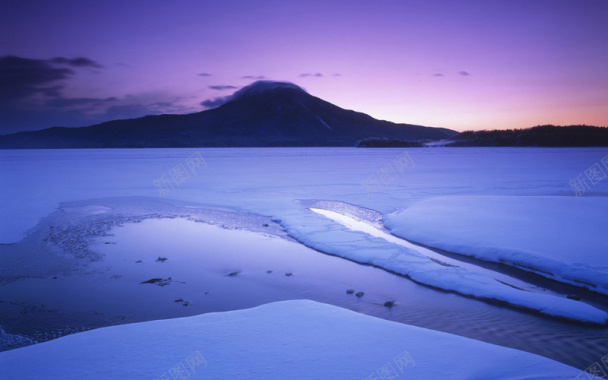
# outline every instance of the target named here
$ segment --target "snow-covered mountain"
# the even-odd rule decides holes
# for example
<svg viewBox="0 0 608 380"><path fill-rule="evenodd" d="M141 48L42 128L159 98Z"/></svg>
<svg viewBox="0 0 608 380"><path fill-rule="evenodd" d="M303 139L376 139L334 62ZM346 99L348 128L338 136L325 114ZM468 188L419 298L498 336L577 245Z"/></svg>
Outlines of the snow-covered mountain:
<svg viewBox="0 0 608 380"><path fill-rule="evenodd" d="M0 148L90 148L149 147L207 147L228 146L243 147L266 146L355 146L359 140L369 138L388 138L413 141L424 139L437 140L454 136L456 132L446 129L394 123L375 119L366 114L344 109L309 94L301 88L291 83L281 82L259 81L239 90L225 99L225 103L217 108L191 114L146 116L142 118L112 121L88 127L76 128L54 127L38 131L17 133L0 137Z"/></svg>

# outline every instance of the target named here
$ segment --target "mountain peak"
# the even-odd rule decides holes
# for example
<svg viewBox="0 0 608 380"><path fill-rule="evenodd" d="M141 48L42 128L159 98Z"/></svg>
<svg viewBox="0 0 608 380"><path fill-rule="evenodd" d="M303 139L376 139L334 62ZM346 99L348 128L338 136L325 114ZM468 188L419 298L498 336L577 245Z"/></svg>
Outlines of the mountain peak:
<svg viewBox="0 0 608 380"><path fill-rule="evenodd" d="M414 125L400 124L377 120L368 115L344 109L309 94L299 86L289 82L257 81L236 91L232 95L203 102L204 107L212 105L215 109L184 115L162 115L142 117L138 119L116 120L93 126L80 128L56 128L10 135L0 137L0 149L31 148L65 148L192 147L331 146L356 146L358 141L371 138L404 140L443 139L451 136L457 132Z"/></svg>
<svg viewBox="0 0 608 380"><path fill-rule="evenodd" d="M261 80L253 83L238 90L231 96L231 100L239 99L245 96L253 95L262 93L268 91L278 89L291 89L299 91L306 93L306 91L300 87L290 82L283 82L273 81Z"/></svg>
<svg viewBox="0 0 608 380"><path fill-rule="evenodd" d="M304 89L290 82L284 82L263 80L259 80L239 89L231 95L206 100L200 103L201 105L208 109L217 108L227 103L246 97L259 95L271 91L279 89L288 89L297 91L303 94L308 94Z"/></svg>

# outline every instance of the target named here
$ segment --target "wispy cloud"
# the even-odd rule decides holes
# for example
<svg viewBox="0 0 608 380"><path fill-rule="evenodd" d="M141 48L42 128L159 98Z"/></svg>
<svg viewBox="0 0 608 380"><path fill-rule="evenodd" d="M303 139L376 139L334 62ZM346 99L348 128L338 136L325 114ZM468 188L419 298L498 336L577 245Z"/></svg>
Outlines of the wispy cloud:
<svg viewBox="0 0 608 380"><path fill-rule="evenodd" d="M440 73L437 73L432 75L435 77L444 77L444 74Z"/></svg>
<svg viewBox="0 0 608 380"><path fill-rule="evenodd" d="M257 80L261 80L267 78L264 76L256 76L248 75L246 76L242 76L241 79L248 79Z"/></svg>
<svg viewBox="0 0 608 380"><path fill-rule="evenodd" d="M465 71L462 71L458 72L459 75L464 76L470 76L471 74L469 72Z"/></svg>
<svg viewBox="0 0 608 380"><path fill-rule="evenodd" d="M213 86L209 86L210 89L217 90L223 90L234 89L238 89L239 87L228 85L215 85Z"/></svg>
<svg viewBox="0 0 608 380"><path fill-rule="evenodd" d="M101 98L73 98L57 97L46 101L45 105L50 107L63 108L78 106L91 106L100 105L104 103L113 102L119 100L115 97Z"/></svg>
<svg viewBox="0 0 608 380"><path fill-rule="evenodd" d="M313 73L315 74L309 73L304 73L299 75L301 76L299 77L323 77L323 74L319 73Z"/></svg>
<svg viewBox="0 0 608 380"><path fill-rule="evenodd" d="M75 67L84 67L103 68L103 66L96 62L88 58L84 57L80 57L71 59L63 57L56 57L49 61L58 64L63 64Z"/></svg>
<svg viewBox="0 0 608 380"><path fill-rule="evenodd" d="M201 73L199 74L198 75L198 76L205 77L209 77L212 75L208 73Z"/></svg>
<svg viewBox="0 0 608 380"><path fill-rule="evenodd" d="M212 99L208 99L200 103L204 108L209 109L216 108L226 103L232 99L232 96L227 96L225 97L219 97Z"/></svg>

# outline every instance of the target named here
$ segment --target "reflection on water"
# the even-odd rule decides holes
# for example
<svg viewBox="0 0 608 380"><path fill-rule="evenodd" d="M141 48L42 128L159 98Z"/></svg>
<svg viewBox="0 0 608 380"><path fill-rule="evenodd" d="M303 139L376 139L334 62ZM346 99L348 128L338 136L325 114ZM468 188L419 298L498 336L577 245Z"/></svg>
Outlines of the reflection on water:
<svg viewBox="0 0 608 380"><path fill-rule="evenodd" d="M583 369L608 353L608 329L573 324L497 306L420 286L406 279L373 267L365 266L312 250L297 243L266 234L227 228L177 218L173 219L150 219L112 229L113 235L98 238L91 248L105 254L104 260L88 266L82 274L53 279L41 279L24 283L17 282L3 286L5 293L34 303L42 301L70 315L101 315L126 317L114 323L134 322L245 308L276 301L292 299L311 299L386 319L442 331L539 354ZM168 284L141 283L152 279L162 279ZM360 297L346 292L350 289L365 293ZM385 301L394 301L394 307L384 307Z"/></svg>
<svg viewBox="0 0 608 380"><path fill-rule="evenodd" d="M309 249L293 242L240 230L229 230L181 219L146 220L116 230L114 240L117 244L108 246L114 253L111 260L123 259L129 262L145 253L145 259L149 261L163 255L169 258L156 273L184 280L194 291L190 299L191 314L248 307L278 300L306 298L335 305L382 318L461 335L488 342L532 352L581 368L585 368L608 352L608 329L584 326L555 320L430 289L376 268L361 265ZM346 294L348 289L365 292L362 297ZM383 307L387 300L396 301L392 308ZM209 289L210 293L206 295L198 290ZM232 277L225 274L240 272Z"/></svg>

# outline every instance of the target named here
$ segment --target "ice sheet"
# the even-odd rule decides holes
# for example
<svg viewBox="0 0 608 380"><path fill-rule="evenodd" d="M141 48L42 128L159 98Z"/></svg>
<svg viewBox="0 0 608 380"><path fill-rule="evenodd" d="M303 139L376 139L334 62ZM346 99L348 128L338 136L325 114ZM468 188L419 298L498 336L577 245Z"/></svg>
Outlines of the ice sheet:
<svg viewBox="0 0 608 380"><path fill-rule="evenodd" d="M407 149L305 148L202 148L197 149L0 150L0 243L13 243L20 240L25 233L64 202L106 197L138 196L159 197L160 193L152 182L161 178L172 180L169 172L182 166L190 173L188 178L178 177L179 185L174 183L164 198L224 207L279 217L294 210L293 199L323 199L338 200L386 213L397 211L425 198L447 195L556 195L575 196L568 182L607 154L606 148L548 149L522 148L429 148ZM585 196L608 195L608 179L596 184ZM400 169L394 160L407 151L414 165ZM199 152L205 163L190 171L187 160ZM379 185L372 187L363 183L374 178Z"/></svg>

